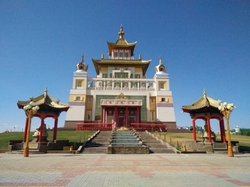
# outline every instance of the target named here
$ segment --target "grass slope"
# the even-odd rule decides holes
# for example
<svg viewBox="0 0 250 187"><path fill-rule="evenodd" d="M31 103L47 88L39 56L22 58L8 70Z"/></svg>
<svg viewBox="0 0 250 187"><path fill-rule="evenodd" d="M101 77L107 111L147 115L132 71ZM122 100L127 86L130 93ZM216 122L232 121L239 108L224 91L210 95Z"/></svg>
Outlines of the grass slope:
<svg viewBox="0 0 250 187"><path fill-rule="evenodd" d="M58 131L57 134L57 140L68 140L71 142L76 142L80 143L85 141L95 133L95 131ZM9 140L23 140L24 133L22 132L12 132L8 133L0 133L0 149L4 149L6 150L8 148ZM53 131L48 131L48 140L51 141L53 137ZM30 140L33 140L33 136L32 138L33 132L31 132L30 135Z"/></svg>

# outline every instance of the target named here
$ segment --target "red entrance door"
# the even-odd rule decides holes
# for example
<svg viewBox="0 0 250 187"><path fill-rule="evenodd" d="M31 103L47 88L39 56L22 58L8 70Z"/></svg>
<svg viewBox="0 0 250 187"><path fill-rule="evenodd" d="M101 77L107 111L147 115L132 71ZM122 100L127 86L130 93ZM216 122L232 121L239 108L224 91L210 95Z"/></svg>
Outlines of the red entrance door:
<svg viewBox="0 0 250 187"><path fill-rule="evenodd" d="M126 125L124 123L125 119L124 117L119 117L118 119L118 123L117 127L121 127Z"/></svg>

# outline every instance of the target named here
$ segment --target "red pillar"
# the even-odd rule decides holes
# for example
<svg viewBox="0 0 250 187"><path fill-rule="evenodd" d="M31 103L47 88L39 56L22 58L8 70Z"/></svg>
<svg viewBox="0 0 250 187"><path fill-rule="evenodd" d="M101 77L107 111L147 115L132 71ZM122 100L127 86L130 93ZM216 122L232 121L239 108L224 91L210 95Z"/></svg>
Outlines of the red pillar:
<svg viewBox="0 0 250 187"><path fill-rule="evenodd" d="M193 138L196 142L196 131L195 118L192 118L192 122L193 132Z"/></svg>
<svg viewBox="0 0 250 187"><path fill-rule="evenodd" d="M223 128L222 125L221 119L217 119L219 120L220 132L221 140L223 143L223 139L222 128Z"/></svg>
<svg viewBox="0 0 250 187"><path fill-rule="evenodd" d="M141 123L141 107L139 107L139 123Z"/></svg>
<svg viewBox="0 0 250 187"><path fill-rule="evenodd" d="M101 122L104 123L104 107L102 105L102 118Z"/></svg>
<svg viewBox="0 0 250 187"><path fill-rule="evenodd" d="M40 129L39 142L42 142L42 137L44 125L44 116L42 116L41 121Z"/></svg>
<svg viewBox="0 0 250 187"><path fill-rule="evenodd" d="M128 106L126 106L126 125L124 126L128 127Z"/></svg>
<svg viewBox="0 0 250 187"><path fill-rule="evenodd" d="M58 116L55 117L54 126L53 137L53 141L56 141L57 135L58 121Z"/></svg>
<svg viewBox="0 0 250 187"><path fill-rule="evenodd" d="M137 106L136 115L136 123L139 123L139 114L140 110L139 112L139 106Z"/></svg>
<svg viewBox="0 0 250 187"><path fill-rule="evenodd" d="M27 133L28 127L28 120L29 120L27 116L26 115L26 120L24 132L23 142L26 142Z"/></svg>
<svg viewBox="0 0 250 187"><path fill-rule="evenodd" d="M115 107L114 116L114 120L117 124L117 114L118 116L117 111L117 107Z"/></svg>
<svg viewBox="0 0 250 187"><path fill-rule="evenodd" d="M211 132L210 121L210 117L207 117L206 122L207 122L208 132L208 141L211 142L212 142L211 137Z"/></svg>

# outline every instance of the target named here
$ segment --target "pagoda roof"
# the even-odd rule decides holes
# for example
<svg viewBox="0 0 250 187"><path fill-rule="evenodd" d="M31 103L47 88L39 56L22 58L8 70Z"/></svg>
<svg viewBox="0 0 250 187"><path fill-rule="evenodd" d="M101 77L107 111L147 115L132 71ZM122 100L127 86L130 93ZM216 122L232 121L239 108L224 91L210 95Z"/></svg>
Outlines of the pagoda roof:
<svg viewBox="0 0 250 187"><path fill-rule="evenodd" d="M55 99L49 95L48 95L47 91L48 92L47 88L46 88L43 94L40 95L36 97L31 97L30 100L24 101L18 101L17 104L19 109L23 109L23 107L31 103L32 101L32 105L35 106L47 106L53 109L61 111L67 111L69 109L70 105L66 104L59 103L59 100L57 99Z"/></svg>
<svg viewBox="0 0 250 187"><path fill-rule="evenodd" d="M189 113L193 111L197 111L204 108L209 108L218 109L218 108L221 103L221 101L220 100L216 100L211 98L207 96L205 89L204 92L203 97L202 97L197 101L193 103L190 105L186 105L182 106L182 108L183 112L187 112Z"/></svg>
<svg viewBox="0 0 250 187"><path fill-rule="evenodd" d="M139 60L129 59L102 59L98 60L96 59L92 59L96 72L99 76L100 69L101 67L106 66L117 66L122 67L120 66L126 67L131 66L135 67L139 67L142 68L143 72L143 75L145 75L149 65L150 64L152 60L145 60L137 59Z"/></svg>
<svg viewBox="0 0 250 187"><path fill-rule="evenodd" d="M109 54L111 57L112 49L122 49L120 48L126 49L130 49L131 51L131 56L135 55L134 54L134 50L135 46L137 43L138 42L128 43L124 37L123 39L124 34L125 34L123 30L123 26L120 26L120 31L118 33L119 37L120 36L118 40L115 42L117 43L107 42L109 50Z"/></svg>

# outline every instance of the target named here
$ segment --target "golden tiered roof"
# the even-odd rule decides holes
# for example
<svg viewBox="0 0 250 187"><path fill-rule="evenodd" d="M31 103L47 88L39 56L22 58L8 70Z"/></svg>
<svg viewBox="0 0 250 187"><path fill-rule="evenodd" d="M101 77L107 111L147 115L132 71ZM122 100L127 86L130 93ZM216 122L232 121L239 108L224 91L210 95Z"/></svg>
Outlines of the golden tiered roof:
<svg viewBox="0 0 250 187"><path fill-rule="evenodd" d="M123 68L130 67L134 67L141 68L143 73L143 77L145 75L149 65L151 62L151 60L143 60L140 58L137 60L130 58L126 59L118 58L104 59L104 57L100 58L102 59L92 59L92 61L96 70L97 75L99 75L101 67L106 67L110 66L119 67L125 67ZM133 54L134 48L137 42L132 43L128 43L124 37L123 38L124 35L123 26L120 26L120 31L118 32L119 38L116 42L116 43L107 42L108 44L109 50L109 54L111 57L112 49L119 49L124 48L122 49L127 49L131 50L131 56L135 55Z"/></svg>
<svg viewBox="0 0 250 187"><path fill-rule="evenodd" d="M212 99L213 98L208 97L205 90L204 91L203 97L199 99L199 100L195 102L190 105L182 106L183 113L184 112L188 112L197 110L207 107L207 108L211 107L214 108L218 108L221 103L221 101Z"/></svg>
<svg viewBox="0 0 250 187"><path fill-rule="evenodd" d="M131 56L135 55L134 54L134 49L137 42L129 43L126 41L127 40L123 38L124 34L125 34L123 30L123 26L121 24L120 29L119 33L118 31L119 39L115 42L117 43L107 42L109 50L109 54L111 57L112 49L118 49L116 48L122 49L120 48L129 49L131 50Z"/></svg>
<svg viewBox="0 0 250 187"><path fill-rule="evenodd" d="M95 69L96 69L96 73L99 75L101 67L115 66L118 67L128 67L132 66L135 67L142 68L143 74L144 75L145 75L149 65L151 61L152 60L143 60L137 59L139 60L129 59L125 59L127 60L121 59L102 59L98 60L96 59L92 59Z"/></svg>
<svg viewBox="0 0 250 187"><path fill-rule="evenodd" d="M60 103L60 100L56 99L55 99L49 95L48 95L47 91L48 92L47 88L46 88L43 94L36 97L35 98L31 97L30 100L26 101L18 101L18 103L17 104L19 109L21 109L25 106L31 103L32 101L32 105L35 106L47 106L54 109L62 111L66 111L68 110L70 106L68 104L64 104Z"/></svg>

